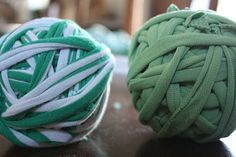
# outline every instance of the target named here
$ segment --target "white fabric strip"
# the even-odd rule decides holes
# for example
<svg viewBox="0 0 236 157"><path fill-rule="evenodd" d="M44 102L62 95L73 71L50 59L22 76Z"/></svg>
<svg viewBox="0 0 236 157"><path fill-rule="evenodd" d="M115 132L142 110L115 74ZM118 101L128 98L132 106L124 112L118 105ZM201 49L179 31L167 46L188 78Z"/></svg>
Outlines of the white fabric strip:
<svg viewBox="0 0 236 157"><path fill-rule="evenodd" d="M15 94L10 85L8 77L7 70L5 70L1 72L1 75L4 87L6 88L6 90L12 97L17 98Z"/></svg>
<svg viewBox="0 0 236 157"><path fill-rule="evenodd" d="M39 147L40 145L36 142L23 134L15 130L10 128L10 130L19 141L24 144L31 147Z"/></svg>
<svg viewBox="0 0 236 157"><path fill-rule="evenodd" d="M13 46L12 48L14 49L22 45L19 41L16 41Z"/></svg>
<svg viewBox="0 0 236 157"><path fill-rule="evenodd" d="M84 124L89 127L85 127L84 129L83 125L80 127L78 127L78 132L80 132L80 134L78 135L81 135L81 131L82 129L85 133L84 136L85 136L91 133L98 125L101 121L103 116L104 116L107 106L107 103L110 90L110 86L108 86L107 90L101 103L102 104L104 105L100 108L99 112L95 115L95 116L92 121L85 123ZM70 142L72 143L78 140L79 136L76 136L78 137L74 137ZM88 129L90 130L87 130Z"/></svg>
<svg viewBox="0 0 236 157"><path fill-rule="evenodd" d="M38 130L40 133L47 137L50 141L57 142L61 142L65 143L72 139L72 136L68 133L63 131L57 130L43 129Z"/></svg>
<svg viewBox="0 0 236 157"><path fill-rule="evenodd" d="M70 49L62 49L61 51L60 49L59 57L56 70L57 71L61 70L61 69L67 65L69 55ZM72 27L69 25L64 29L63 36L72 36L74 31L74 27Z"/></svg>
<svg viewBox="0 0 236 157"><path fill-rule="evenodd" d="M7 92L5 88L1 85L2 90L7 100L12 104L17 103L18 99Z"/></svg>
<svg viewBox="0 0 236 157"><path fill-rule="evenodd" d="M68 122L64 122L48 125L44 127L59 129L64 127L68 127L75 126L82 124L84 122L94 114L96 110L98 110L101 104L101 100L103 96L102 94L96 103L94 108L90 114L86 115L88 116L80 120ZM56 110L56 108L52 109L55 110Z"/></svg>
<svg viewBox="0 0 236 157"><path fill-rule="evenodd" d="M4 54L0 56L0 65L1 63L0 71L4 71L3 70L8 68L13 65L32 56L46 51L59 49L67 47L74 47L72 46L63 44L53 43L41 44L43 43L38 43L26 46L25 46L12 50L7 53L4 53Z"/></svg>
<svg viewBox="0 0 236 157"><path fill-rule="evenodd" d="M37 37L32 31L28 31L26 34L30 39L31 41L35 41L39 39ZM36 64L34 57L31 57L27 59L28 64L29 64L34 71Z"/></svg>
<svg viewBox="0 0 236 157"><path fill-rule="evenodd" d="M53 101L47 102L40 106L35 110L33 111L36 112L43 112L47 110L48 111L52 111L60 108L69 101L70 101L70 98L71 100L73 96L68 96L67 98L55 99L55 101ZM79 90L77 94L82 92L86 87L87 89L88 84L94 80L90 80L87 85L86 85L82 88Z"/></svg>
<svg viewBox="0 0 236 157"><path fill-rule="evenodd" d="M13 105L9 108L3 113L2 114L3 117L7 117L15 115L29 109L37 106L51 99L60 94L64 91L69 88L77 82L85 78L99 69L107 63L105 62L106 63L101 63L101 64L86 70L67 79L58 84L57 84L51 88L50 88L38 96L27 100L22 102L23 101L19 101L19 103ZM105 74L108 72L104 73L103 70L107 68L104 67L101 72L101 73ZM99 83L95 81L91 83L91 87L93 85L95 86L94 82ZM78 95L82 95L83 91L81 94ZM88 88L91 90L88 86L87 90ZM98 74L97 77L99 76Z"/></svg>
<svg viewBox="0 0 236 157"><path fill-rule="evenodd" d="M46 90L49 87L53 84L61 79L66 76L80 68L95 61L100 58L101 58L106 55L106 52L102 51L82 59L77 62L71 64L64 68L58 72L57 72L52 76L44 80L44 81L31 91L20 99L22 101L32 98L40 94Z"/></svg>
<svg viewBox="0 0 236 157"><path fill-rule="evenodd" d="M60 70L66 66L67 64L69 55L70 49L64 49L60 50L59 56L56 69L56 72Z"/></svg>
<svg viewBox="0 0 236 157"><path fill-rule="evenodd" d="M39 19L33 20L24 24L25 25L22 25L15 30L15 31L10 34L9 34L5 37L5 41L2 46L0 50L3 50L1 49L6 46L4 45L10 41L8 40L10 40L19 33L30 28L41 27L49 27L53 24L59 21L61 21L55 18L41 18L43 19Z"/></svg>

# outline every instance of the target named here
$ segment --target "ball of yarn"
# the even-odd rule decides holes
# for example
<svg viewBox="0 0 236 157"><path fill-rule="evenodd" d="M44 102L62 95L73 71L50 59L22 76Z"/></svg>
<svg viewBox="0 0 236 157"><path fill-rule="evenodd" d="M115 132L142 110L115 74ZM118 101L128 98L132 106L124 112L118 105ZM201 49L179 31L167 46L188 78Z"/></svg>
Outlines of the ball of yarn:
<svg viewBox="0 0 236 157"><path fill-rule="evenodd" d="M133 102L139 114L139 118L143 124L150 125L157 133L159 137L169 138L173 137L182 138L189 138L198 142L207 142L216 140L229 135L234 131L236 124L236 101L235 97L236 89L236 24L212 11L203 11L179 10L173 5L168 9L169 12L155 17L148 21L135 35L132 41L131 50L129 56L128 86L131 93Z"/></svg>
<svg viewBox="0 0 236 157"><path fill-rule="evenodd" d="M113 67L113 58L108 48L104 45L97 42L85 31L72 21L53 18L41 18L25 23L13 31L3 36L0 40L0 110L1 114L0 123L0 133L14 143L22 146L39 147L44 147L64 145L82 140L87 135L96 128L102 117L106 108L107 98L109 91L109 83L110 77Z"/></svg>

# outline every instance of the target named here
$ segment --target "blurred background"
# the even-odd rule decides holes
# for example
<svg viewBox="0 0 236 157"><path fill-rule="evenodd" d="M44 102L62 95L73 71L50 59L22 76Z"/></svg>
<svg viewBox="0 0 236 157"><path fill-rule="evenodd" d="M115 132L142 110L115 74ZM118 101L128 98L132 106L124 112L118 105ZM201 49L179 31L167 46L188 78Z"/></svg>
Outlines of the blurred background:
<svg viewBox="0 0 236 157"><path fill-rule="evenodd" d="M32 19L46 16L70 19L77 22L81 26L89 31L91 35L95 37L98 40L108 45L114 54L127 55L128 49L130 42L130 35L133 35L143 23L152 17L165 12L167 7L172 3L175 3L181 9L188 7L194 10L202 10L209 9L214 10L223 15L233 20L236 20L236 14L233 14L236 1L234 0L0 0L0 35L15 28L20 24Z"/></svg>

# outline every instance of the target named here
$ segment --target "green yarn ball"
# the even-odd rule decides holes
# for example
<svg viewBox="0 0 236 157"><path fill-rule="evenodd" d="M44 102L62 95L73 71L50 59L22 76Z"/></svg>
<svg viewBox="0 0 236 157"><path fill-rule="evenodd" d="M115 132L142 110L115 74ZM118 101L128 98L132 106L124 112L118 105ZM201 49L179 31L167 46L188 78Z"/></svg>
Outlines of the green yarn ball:
<svg viewBox="0 0 236 157"><path fill-rule="evenodd" d="M109 93L109 86L110 78L113 67L113 57L106 46L96 41L85 31L72 21L53 18L43 18L30 21L1 37L0 42L0 111L1 115L0 120L0 133L14 143L21 146L38 147L49 147L63 145L73 143L82 140L96 128L104 114Z"/></svg>
<svg viewBox="0 0 236 157"><path fill-rule="evenodd" d="M169 12L155 17L148 21L135 35L132 42L129 58L128 86L131 93L133 102L139 114L139 119L143 124L150 125L160 138L169 138L173 137L184 138L189 138L197 142L205 142L214 141L222 137L227 137L234 131L236 124L236 87L236 24L228 19L218 15L214 12L204 11L178 10L173 4L169 9Z"/></svg>

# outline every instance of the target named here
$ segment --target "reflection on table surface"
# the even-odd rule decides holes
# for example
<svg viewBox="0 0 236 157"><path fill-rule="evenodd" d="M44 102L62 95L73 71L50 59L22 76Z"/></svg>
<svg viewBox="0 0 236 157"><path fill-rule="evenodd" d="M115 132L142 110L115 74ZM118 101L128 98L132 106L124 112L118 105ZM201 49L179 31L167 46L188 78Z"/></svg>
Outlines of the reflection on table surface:
<svg viewBox="0 0 236 157"><path fill-rule="evenodd" d="M138 120L137 114L132 105L129 93L126 86L126 79L125 74L127 71L127 59L120 56L117 60L117 64L111 88L111 93L107 111L101 124L88 138L88 139L79 143L61 147L53 148L34 149L30 148L23 148L13 145L4 138L0 136L0 157L74 157L231 157L236 156L236 142L236 132L229 137L215 142L203 144L198 144L187 140L167 139L158 139L155 133L151 129L140 124Z"/></svg>

